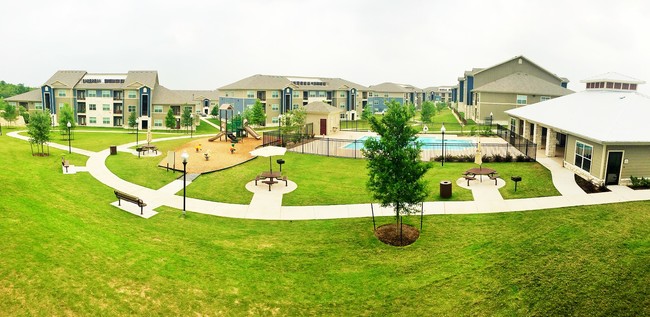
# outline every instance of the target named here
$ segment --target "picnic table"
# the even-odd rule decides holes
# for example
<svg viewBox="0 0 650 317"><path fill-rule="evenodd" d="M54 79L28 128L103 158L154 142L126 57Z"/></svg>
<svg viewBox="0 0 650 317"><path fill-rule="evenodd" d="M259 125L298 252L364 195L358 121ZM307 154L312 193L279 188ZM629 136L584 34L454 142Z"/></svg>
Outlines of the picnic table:
<svg viewBox="0 0 650 317"><path fill-rule="evenodd" d="M257 176L255 180L255 184L257 185L258 180L262 180L262 183L269 185L269 191L271 191L271 185L279 183L279 181L284 181L286 186L287 184L288 186L287 176L282 176L281 172L277 172L263 171Z"/></svg>
<svg viewBox="0 0 650 317"><path fill-rule="evenodd" d="M482 182L482 177L483 175L487 175L491 180L495 180L495 186L497 183L497 178L499 177L497 171L493 169L480 167L478 168L472 168L468 170L464 173L464 177L468 182L468 187L469 185L469 181L471 180L475 180L475 176L478 175L481 182Z"/></svg>

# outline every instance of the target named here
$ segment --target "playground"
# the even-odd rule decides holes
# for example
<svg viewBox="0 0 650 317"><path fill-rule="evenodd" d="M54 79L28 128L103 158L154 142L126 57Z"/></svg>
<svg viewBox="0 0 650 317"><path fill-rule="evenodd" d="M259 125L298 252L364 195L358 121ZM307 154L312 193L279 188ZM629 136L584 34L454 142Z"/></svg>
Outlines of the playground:
<svg viewBox="0 0 650 317"><path fill-rule="evenodd" d="M249 152L262 144L262 139L258 140L251 137L243 138L239 138L238 143L233 143L229 140L216 141L210 142L207 136L202 138L198 138L184 144L175 150L175 170L183 170L181 154L185 151L189 154L187 169L187 173L203 173L216 171L240 164L254 158ZM166 168L168 161L167 153L163 153L163 157L158 166ZM206 154L209 156L206 160Z"/></svg>
<svg viewBox="0 0 650 317"><path fill-rule="evenodd" d="M178 170L182 170L182 162L181 153L186 152L189 154L187 172L197 174L216 171L237 165L247 161L253 158L249 153L262 144L261 136L253 129L241 115L234 115L234 108L229 104L222 104L219 109L219 116L221 119L220 132L214 136L196 139L186 143L174 151L172 158L168 153L159 164L160 167L169 167Z"/></svg>

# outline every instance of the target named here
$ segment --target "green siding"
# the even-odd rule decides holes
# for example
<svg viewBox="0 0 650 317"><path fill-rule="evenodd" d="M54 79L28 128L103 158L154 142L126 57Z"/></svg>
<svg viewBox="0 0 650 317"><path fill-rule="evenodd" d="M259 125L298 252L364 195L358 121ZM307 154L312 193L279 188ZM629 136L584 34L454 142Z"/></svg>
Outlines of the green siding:
<svg viewBox="0 0 650 317"><path fill-rule="evenodd" d="M623 165L621 179L627 179L631 176L640 177L650 177L650 145L632 145L628 146L616 145L611 145L607 147L607 151L624 151L623 160L627 159L628 163Z"/></svg>

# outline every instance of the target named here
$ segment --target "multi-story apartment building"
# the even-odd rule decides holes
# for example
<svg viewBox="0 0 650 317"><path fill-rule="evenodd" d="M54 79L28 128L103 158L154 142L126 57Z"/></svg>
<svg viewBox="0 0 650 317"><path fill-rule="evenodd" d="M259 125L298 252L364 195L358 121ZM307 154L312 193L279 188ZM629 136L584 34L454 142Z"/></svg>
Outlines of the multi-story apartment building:
<svg viewBox="0 0 650 317"><path fill-rule="evenodd" d="M128 119L131 113L135 112L138 125L141 129L156 128L164 129L164 119L169 109L172 109L177 120L177 127L179 127L183 107L189 108L194 115L200 112L201 107L216 102L216 93L201 91L176 91L170 90L159 84L157 71L130 71L126 73L89 73L85 71L58 71L37 90L8 98L7 101L24 107L29 111L50 110L53 126L58 124L58 113L65 104L72 106L77 124L85 126L110 127L128 127ZM197 126L200 121L196 120Z"/></svg>
<svg viewBox="0 0 650 317"><path fill-rule="evenodd" d="M554 74L539 66L523 56L518 56L494 66L487 68L475 68L471 71L466 71L459 81L455 94L452 98L457 102L458 110L465 113L466 117L478 122L483 122L489 118L497 122L509 123L509 117L504 111L534 103L569 94L574 92L566 88L569 81Z"/></svg>
<svg viewBox="0 0 650 317"><path fill-rule="evenodd" d="M366 104L368 96L368 88L364 86L339 78L263 75L257 74L219 88L219 104L231 104L237 113L243 113L245 109L252 106L258 99L262 103L267 117L267 124L277 124L280 115L292 110L304 106L313 101L320 101L343 110L340 118L350 120L357 120Z"/></svg>
<svg viewBox="0 0 650 317"><path fill-rule="evenodd" d="M425 100L429 101L438 102L448 103L452 102L452 92L453 86L440 86L438 87L429 87L424 89L425 95L426 95Z"/></svg>
<svg viewBox="0 0 650 317"><path fill-rule="evenodd" d="M410 103L419 106L426 98L424 90L408 84L399 84L388 82L368 87L369 91L369 96L368 101L374 112L382 112L386 110L385 103L394 100L401 104Z"/></svg>

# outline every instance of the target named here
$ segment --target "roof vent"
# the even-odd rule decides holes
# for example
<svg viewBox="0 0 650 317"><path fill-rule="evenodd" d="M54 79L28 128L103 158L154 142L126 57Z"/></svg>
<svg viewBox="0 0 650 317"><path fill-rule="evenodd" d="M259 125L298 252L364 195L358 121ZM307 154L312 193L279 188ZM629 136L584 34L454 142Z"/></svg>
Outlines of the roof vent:
<svg viewBox="0 0 650 317"><path fill-rule="evenodd" d="M520 66L523 62L521 58L518 59L518 64L520 64Z"/></svg>

